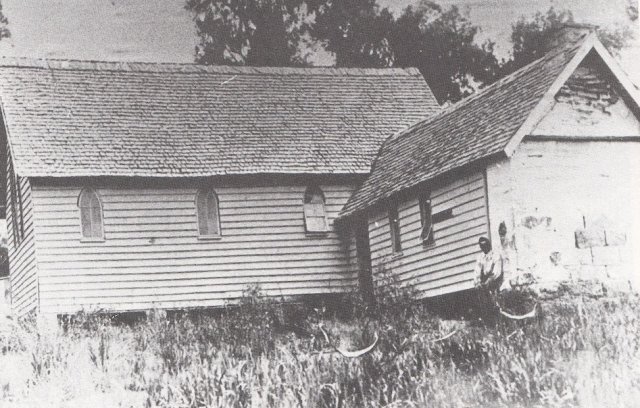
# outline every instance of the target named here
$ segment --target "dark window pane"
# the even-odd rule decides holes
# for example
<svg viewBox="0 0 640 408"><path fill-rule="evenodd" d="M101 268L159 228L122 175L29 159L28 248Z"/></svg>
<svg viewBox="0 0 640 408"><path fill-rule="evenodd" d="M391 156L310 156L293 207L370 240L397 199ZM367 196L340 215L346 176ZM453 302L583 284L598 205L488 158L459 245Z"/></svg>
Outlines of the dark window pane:
<svg viewBox="0 0 640 408"><path fill-rule="evenodd" d="M102 226L103 222L102 217L101 207L99 202L97 196L95 196L92 203L91 210L92 234L93 238L101 238L103 235L102 230Z"/></svg>
<svg viewBox="0 0 640 408"><path fill-rule="evenodd" d="M81 207L80 211L81 215L82 236L89 239L92 235L92 224L91 207Z"/></svg>
<svg viewBox="0 0 640 408"><path fill-rule="evenodd" d="M206 204L206 195L201 192L197 195L196 205L198 214L199 234L202 235L208 235L209 230L207 221L208 217L208 210Z"/></svg>
<svg viewBox="0 0 640 408"><path fill-rule="evenodd" d="M198 221L199 235L204 236L213 236L220 235L219 210L217 197L214 191L211 190L207 191L200 191L197 195L196 202Z"/></svg>
<svg viewBox="0 0 640 408"><path fill-rule="evenodd" d="M208 214L208 230L210 235L220 235L219 226L219 214L218 201L215 194L212 190L207 196L208 200L207 204Z"/></svg>

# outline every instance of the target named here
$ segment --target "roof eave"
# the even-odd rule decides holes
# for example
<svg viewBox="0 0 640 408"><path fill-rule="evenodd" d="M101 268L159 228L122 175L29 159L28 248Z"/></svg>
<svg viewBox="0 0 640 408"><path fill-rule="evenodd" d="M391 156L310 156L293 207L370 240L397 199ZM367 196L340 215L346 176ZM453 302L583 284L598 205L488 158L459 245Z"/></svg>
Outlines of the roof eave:
<svg viewBox="0 0 640 408"><path fill-rule="evenodd" d="M386 201L391 199L397 195L404 194L408 191L418 188L426 183L432 182L435 180L448 177L456 173L463 172L469 169L486 166L490 163L507 157L504 151L499 151L487 155L435 175L412 186L391 194L390 196L378 199L368 205L345 212L341 211L335 219L335 222L341 223L353 218L361 215L372 208L380 205Z"/></svg>

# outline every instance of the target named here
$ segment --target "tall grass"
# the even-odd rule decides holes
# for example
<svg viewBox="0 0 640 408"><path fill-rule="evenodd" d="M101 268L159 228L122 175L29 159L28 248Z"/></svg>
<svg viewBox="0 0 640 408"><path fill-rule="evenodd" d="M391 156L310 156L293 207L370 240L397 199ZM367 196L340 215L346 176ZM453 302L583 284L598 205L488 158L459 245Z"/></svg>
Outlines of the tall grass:
<svg viewBox="0 0 640 408"><path fill-rule="evenodd" d="M389 301L378 310L366 309L348 298L338 306L349 310L338 314L335 308L288 306L259 300L255 292L240 305L213 313L186 313L167 316L159 312L132 324L117 324L100 316L77 316L64 331L38 333L31 321L0 331L0 407L44 406L231 407L449 407L453 406L496 407L637 406L640 399L640 300L633 294L598 300L569 295L543 304L541 317L527 322L472 320L448 339L437 341L462 324L443 321L430 313L428 307L403 301ZM344 348L357 348L369 344L377 333L380 339L376 349L362 358L348 359L332 351L318 330L320 322Z"/></svg>

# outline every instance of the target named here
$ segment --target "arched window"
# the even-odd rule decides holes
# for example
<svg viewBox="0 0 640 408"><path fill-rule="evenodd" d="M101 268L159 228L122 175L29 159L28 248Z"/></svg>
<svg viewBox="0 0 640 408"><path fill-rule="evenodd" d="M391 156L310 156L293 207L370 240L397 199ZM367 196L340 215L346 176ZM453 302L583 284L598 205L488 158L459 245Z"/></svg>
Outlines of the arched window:
<svg viewBox="0 0 640 408"><path fill-rule="evenodd" d="M213 189L203 189L198 191L196 198L196 204L198 224L198 229L200 237L217 237L221 236L220 229L219 204L217 195Z"/></svg>
<svg viewBox="0 0 640 408"><path fill-rule="evenodd" d="M320 188L316 186L310 186L305 190L304 201L304 209L305 227L307 232L326 232L328 229L328 225L325 208L325 201L324 196Z"/></svg>
<svg viewBox="0 0 640 408"><path fill-rule="evenodd" d="M88 188L82 190L78 199L78 206L80 210L80 218L82 234L82 239L104 239L103 222L103 214L102 207L98 194L93 190Z"/></svg>

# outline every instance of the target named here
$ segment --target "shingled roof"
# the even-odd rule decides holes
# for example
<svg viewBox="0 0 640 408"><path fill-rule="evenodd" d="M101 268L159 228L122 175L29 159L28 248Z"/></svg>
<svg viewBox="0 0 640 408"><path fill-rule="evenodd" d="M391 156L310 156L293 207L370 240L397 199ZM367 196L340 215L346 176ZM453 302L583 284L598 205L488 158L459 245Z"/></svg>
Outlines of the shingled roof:
<svg viewBox="0 0 640 408"><path fill-rule="evenodd" d="M340 218L345 218L391 197L405 190L462 167L500 155L506 156L510 143L559 76L575 58L582 58L596 40L594 34L583 33L576 38L562 43L541 58L468 98L413 126L389 138L383 145L373 165L372 173L352 196L340 214Z"/></svg>
<svg viewBox="0 0 640 408"><path fill-rule="evenodd" d="M0 100L16 170L21 176L44 177L101 176L189 177L235 174L368 174L373 159L383 141L390 135L434 113L439 105L417 69L255 68L251 67L203 66L187 64L116 63L49 60L0 60Z"/></svg>

